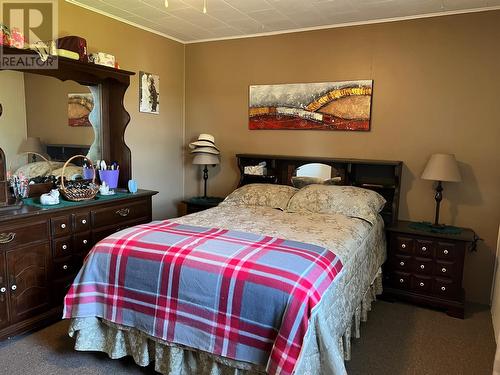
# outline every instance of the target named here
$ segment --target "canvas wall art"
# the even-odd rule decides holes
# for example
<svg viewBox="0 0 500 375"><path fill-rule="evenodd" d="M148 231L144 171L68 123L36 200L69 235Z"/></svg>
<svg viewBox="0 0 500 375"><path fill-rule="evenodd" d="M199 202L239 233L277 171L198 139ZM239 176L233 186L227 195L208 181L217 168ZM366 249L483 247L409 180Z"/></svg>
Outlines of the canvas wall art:
<svg viewBox="0 0 500 375"><path fill-rule="evenodd" d="M91 127L92 125L89 119L89 116L92 111L94 107L94 99L92 93L87 93L73 94L69 93L68 96L68 125L72 127Z"/></svg>
<svg viewBox="0 0 500 375"><path fill-rule="evenodd" d="M373 80L359 80L353 81L295 84L259 85L251 85L249 91L249 128L253 130L262 129L340 130L363 131L370 131L372 88Z"/></svg>
<svg viewBox="0 0 500 375"><path fill-rule="evenodd" d="M160 80L159 76L149 73L140 71L139 76L140 84L139 93L139 97L140 101L139 108L140 112L146 113L159 114L160 94Z"/></svg>

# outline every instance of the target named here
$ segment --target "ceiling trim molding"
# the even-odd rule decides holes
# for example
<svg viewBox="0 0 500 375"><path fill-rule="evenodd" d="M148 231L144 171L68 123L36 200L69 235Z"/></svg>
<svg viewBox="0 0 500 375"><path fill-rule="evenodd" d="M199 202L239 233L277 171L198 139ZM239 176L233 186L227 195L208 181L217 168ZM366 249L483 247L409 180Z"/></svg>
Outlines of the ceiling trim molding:
<svg viewBox="0 0 500 375"><path fill-rule="evenodd" d="M163 37L186 45L186 41L184 41L169 35L147 27L138 24L120 17L111 14L93 7L80 3L76 0L65 0L65 2L69 3L99 14L113 19L129 25L143 30Z"/></svg>
<svg viewBox="0 0 500 375"><path fill-rule="evenodd" d="M411 20L427 18L446 16L482 12L500 10L500 6L495 6L458 10L419 14L418 15L404 16L363 21L350 22L337 24L332 24L317 26L302 28L291 29L233 36L216 38L199 39L191 41L185 41L147 27L135 23L87 5L79 3L78 0L64 0L67 2L105 16L127 24L129 25L183 44L190 44L239 39L252 38L303 32L330 29L345 27L358 26Z"/></svg>

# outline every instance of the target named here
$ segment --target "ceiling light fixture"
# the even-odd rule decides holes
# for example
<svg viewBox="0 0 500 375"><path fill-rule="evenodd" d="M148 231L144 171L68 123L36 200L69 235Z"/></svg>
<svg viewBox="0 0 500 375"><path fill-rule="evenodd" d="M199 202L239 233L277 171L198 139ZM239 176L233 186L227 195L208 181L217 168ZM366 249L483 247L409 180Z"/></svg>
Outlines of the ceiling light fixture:
<svg viewBox="0 0 500 375"><path fill-rule="evenodd" d="M204 0L203 3L203 13L206 14L207 12L207 0Z"/></svg>
<svg viewBox="0 0 500 375"><path fill-rule="evenodd" d="M164 4L165 8L168 8L169 5L168 0L165 0Z"/></svg>

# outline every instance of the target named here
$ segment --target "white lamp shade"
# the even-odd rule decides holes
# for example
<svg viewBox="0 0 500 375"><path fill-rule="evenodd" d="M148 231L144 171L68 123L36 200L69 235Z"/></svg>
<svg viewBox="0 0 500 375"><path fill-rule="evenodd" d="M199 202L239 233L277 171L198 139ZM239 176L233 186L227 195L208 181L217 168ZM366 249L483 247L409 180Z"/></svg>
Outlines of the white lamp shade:
<svg viewBox="0 0 500 375"><path fill-rule="evenodd" d="M23 143L20 148L19 152L35 152L41 154L45 152L41 141L39 137L28 137Z"/></svg>
<svg viewBox="0 0 500 375"><path fill-rule="evenodd" d="M428 161L424 170L421 176L422 179L428 180L448 182L461 182L461 175L458 166L458 164L453 154L433 154Z"/></svg>
<svg viewBox="0 0 500 375"><path fill-rule="evenodd" d="M192 164L199 165L214 165L219 164L219 159L217 155L206 153L197 153L194 157L192 163Z"/></svg>

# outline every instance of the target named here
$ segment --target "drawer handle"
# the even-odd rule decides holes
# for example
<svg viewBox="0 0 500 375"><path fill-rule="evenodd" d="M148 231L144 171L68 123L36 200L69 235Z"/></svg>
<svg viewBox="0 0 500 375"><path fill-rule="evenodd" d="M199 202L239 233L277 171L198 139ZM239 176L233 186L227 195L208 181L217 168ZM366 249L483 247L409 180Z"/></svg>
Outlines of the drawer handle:
<svg viewBox="0 0 500 375"><path fill-rule="evenodd" d="M130 211L130 209L128 208L124 208L117 210L116 213L117 214L123 217L125 217L129 215Z"/></svg>
<svg viewBox="0 0 500 375"><path fill-rule="evenodd" d="M4 294L5 292L6 294L7 289L5 287L1 287L3 288L0 288L0 293Z"/></svg>
<svg viewBox="0 0 500 375"><path fill-rule="evenodd" d="M405 264L402 260L400 263L400 266L404 266Z"/></svg>
<svg viewBox="0 0 500 375"><path fill-rule="evenodd" d="M446 268L442 268L442 270L441 270L444 274L445 272L446 274L447 270Z"/></svg>
<svg viewBox="0 0 500 375"><path fill-rule="evenodd" d="M424 246L422 246L421 250L424 252L428 251L426 250L428 249Z"/></svg>
<svg viewBox="0 0 500 375"><path fill-rule="evenodd" d="M66 227L66 224L64 223L59 226L63 229L67 228Z"/></svg>
<svg viewBox="0 0 500 375"><path fill-rule="evenodd" d="M449 251L446 249L444 249L443 253L444 255L448 255Z"/></svg>
<svg viewBox="0 0 500 375"><path fill-rule="evenodd" d="M401 244L401 248L405 249L406 248L406 244Z"/></svg>
<svg viewBox="0 0 500 375"><path fill-rule="evenodd" d="M64 264L66 265L63 265L62 269L63 267L63 270L67 270L68 269L68 265Z"/></svg>
<svg viewBox="0 0 500 375"><path fill-rule="evenodd" d="M11 286L11 290L13 291L17 290L17 284L16 286L15 284Z"/></svg>
<svg viewBox="0 0 500 375"><path fill-rule="evenodd" d="M404 279L400 278L402 279L399 279L400 284L401 283L404 283Z"/></svg>
<svg viewBox="0 0 500 375"><path fill-rule="evenodd" d="M421 264L420 267L422 270L425 269L425 265Z"/></svg>
<svg viewBox="0 0 500 375"><path fill-rule="evenodd" d="M67 250L68 247L67 244L63 244L62 247L63 250Z"/></svg>
<svg viewBox="0 0 500 375"><path fill-rule="evenodd" d="M443 285L441 288L442 291L445 291L446 289L445 285L444 287Z"/></svg>
<svg viewBox="0 0 500 375"><path fill-rule="evenodd" d="M84 242L82 243L86 245L88 242L87 238L86 240L85 238L82 242Z"/></svg>
<svg viewBox="0 0 500 375"><path fill-rule="evenodd" d="M421 286L419 287L423 287L426 285L422 282L421 281L419 285Z"/></svg>
<svg viewBox="0 0 500 375"><path fill-rule="evenodd" d="M11 242L15 239L16 233L10 232L12 233L0 233L0 244L7 244Z"/></svg>
<svg viewBox="0 0 500 375"><path fill-rule="evenodd" d="M82 219L81 222L83 225L87 224L87 220L86 219Z"/></svg>

